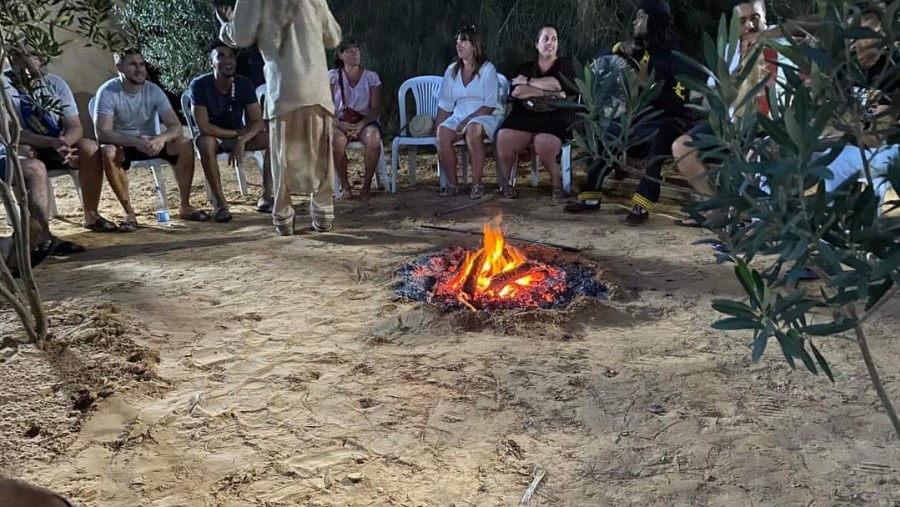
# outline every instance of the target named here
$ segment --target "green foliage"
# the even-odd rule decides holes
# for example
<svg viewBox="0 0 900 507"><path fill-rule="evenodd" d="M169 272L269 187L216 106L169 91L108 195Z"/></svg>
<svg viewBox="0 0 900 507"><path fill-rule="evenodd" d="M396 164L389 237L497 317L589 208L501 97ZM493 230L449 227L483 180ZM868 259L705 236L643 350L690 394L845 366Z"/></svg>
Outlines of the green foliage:
<svg viewBox="0 0 900 507"><path fill-rule="evenodd" d="M0 61L4 60L11 50L19 51L48 60L61 54L65 43L58 38L61 31L75 36L80 43L108 48L119 44L123 39L119 33L108 29L107 23L113 0L50 0L38 2L31 0L4 0L0 5ZM22 284L14 279L6 258L0 264L0 292L2 299L14 309L29 340L43 347L48 337L48 323L36 282L31 269L29 254L32 249L28 200L20 159L15 156L6 156L6 179L0 183L0 199L5 210L7 222L12 228L15 253L14 259ZM21 129L18 114L5 87L0 92L0 142L8 155L18 153ZM26 78L14 82L25 89L34 102L48 110L56 109L60 105L55 101L36 94L43 85L40 72L33 72Z"/></svg>
<svg viewBox="0 0 900 507"><path fill-rule="evenodd" d="M126 29L133 44L140 48L145 59L159 72L162 85L171 91L178 93L186 89L193 78L209 70L208 58L204 51L217 37L219 25L214 15L214 0L126 0L115 7L116 16Z"/></svg>
<svg viewBox="0 0 900 507"><path fill-rule="evenodd" d="M869 155L859 161L867 185L849 182L832 194L826 195L823 179L831 176L828 166L843 148L856 145L867 125L865 106L859 102L853 79L864 74L848 44L860 38L880 37L887 52L898 58L897 2L881 15L884 36L846 23L848 6L841 2L828 2L815 44L800 45L796 42L773 43L786 58L779 102L771 118L752 115L738 121L728 121L728 105L737 95L727 76L725 47L737 41L737 27L720 25L718 43L706 42L704 65L692 62L724 84L712 90L696 83L692 88L706 96L717 137L697 143L702 146L727 146L729 154L714 175L719 194L687 208L694 217L703 220L701 213L718 217L707 223L732 249L727 259L736 263L735 272L748 297L748 301L715 300L712 308L729 316L713 325L718 329L753 329L753 359L759 359L771 338L776 338L787 362L794 368L796 358L813 374L821 370L833 380L831 369L812 341L813 336L830 336L857 329L890 294L900 277L900 245L896 241L900 227L900 216L879 214L880 202L872 187L882 175L896 191L900 188L900 160L895 159L885 174L872 174ZM810 269L821 277L817 293L809 295L806 288L796 288L802 274ZM882 141L896 137L898 124L891 122L877 132ZM896 64L888 64L882 77L897 76L900 70ZM896 115L899 103L896 97L886 115ZM825 132L831 127L841 135L829 138ZM886 202L888 208L900 208L900 201ZM748 226L740 226L749 216L755 220ZM759 182L766 182L767 191L760 190Z"/></svg>

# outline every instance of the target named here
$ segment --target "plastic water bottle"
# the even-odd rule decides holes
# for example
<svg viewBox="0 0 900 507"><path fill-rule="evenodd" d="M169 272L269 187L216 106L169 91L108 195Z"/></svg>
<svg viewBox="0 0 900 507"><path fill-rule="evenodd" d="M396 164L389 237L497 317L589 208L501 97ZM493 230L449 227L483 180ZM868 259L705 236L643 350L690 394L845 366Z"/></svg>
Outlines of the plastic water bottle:
<svg viewBox="0 0 900 507"><path fill-rule="evenodd" d="M165 199L160 187L156 186L156 205L157 203L156 215L159 226L166 227L171 226L170 216L168 208L167 208Z"/></svg>

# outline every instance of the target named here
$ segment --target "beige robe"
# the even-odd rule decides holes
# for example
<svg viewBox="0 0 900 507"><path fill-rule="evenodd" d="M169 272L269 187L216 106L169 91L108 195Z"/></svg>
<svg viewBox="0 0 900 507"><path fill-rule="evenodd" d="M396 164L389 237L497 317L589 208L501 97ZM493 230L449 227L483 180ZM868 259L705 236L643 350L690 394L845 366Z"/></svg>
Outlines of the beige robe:
<svg viewBox="0 0 900 507"><path fill-rule="evenodd" d="M334 213L332 192L334 168L331 142L334 107L328 75L326 50L336 47L340 40L341 30L324 0L238 0L234 8L233 21L222 25L220 37L226 44L244 47L256 44L265 60L266 94L265 118L269 121L271 167L275 188L273 221L279 234L293 233L294 214L291 197L295 192L310 195L310 217L317 227L330 228Z"/></svg>
<svg viewBox="0 0 900 507"><path fill-rule="evenodd" d="M336 48L341 39L341 30L325 0L237 0L234 10L233 21L222 25L219 37L227 44L239 47L248 47L256 44L265 61L264 71L267 85L265 119L271 119L302 107L319 105L333 114L334 106L329 83L326 49Z"/></svg>

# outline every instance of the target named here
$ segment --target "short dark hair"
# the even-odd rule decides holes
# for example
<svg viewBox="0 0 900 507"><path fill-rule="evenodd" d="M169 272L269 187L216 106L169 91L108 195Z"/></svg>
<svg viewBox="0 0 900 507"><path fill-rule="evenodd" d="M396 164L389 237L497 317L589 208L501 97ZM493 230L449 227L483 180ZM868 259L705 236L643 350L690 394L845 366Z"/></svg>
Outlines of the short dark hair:
<svg viewBox="0 0 900 507"><path fill-rule="evenodd" d="M358 48L359 44L358 40L350 36L344 36L334 51L334 61L333 61L335 68L344 68L344 63L340 56L346 50L354 47Z"/></svg>
<svg viewBox="0 0 900 507"><path fill-rule="evenodd" d="M142 55L140 49L136 47L127 47L115 51L113 54L115 63L118 64L123 62L127 56L136 55Z"/></svg>
<svg viewBox="0 0 900 507"><path fill-rule="evenodd" d="M230 46L219 39L216 39L208 45L206 49L206 53L208 56L212 56L212 53L216 50L222 47L225 47L232 50L234 53L235 49Z"/></svg>

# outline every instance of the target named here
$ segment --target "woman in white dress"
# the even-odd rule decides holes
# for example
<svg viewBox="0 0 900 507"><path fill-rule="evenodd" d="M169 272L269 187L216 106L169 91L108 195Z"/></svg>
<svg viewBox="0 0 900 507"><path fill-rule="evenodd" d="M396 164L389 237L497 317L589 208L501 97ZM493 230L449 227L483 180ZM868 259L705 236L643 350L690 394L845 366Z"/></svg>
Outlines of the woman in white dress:
<svg viewBox="0 0 900 507"><path fill-rule="evenodd" d="M446 184L441 190L441 195L450 196L456 195L458 190L457 157L453 144L465 138L473 169L473 185L470 192L470 199L478 199L484 196L482 177L486 151L484 138L492 138L500 120L492 114L498 107L498 75L495 67L486 57L482 40L473 25L459 29L456 36L457 61L450 65L445 72L440 90L436 124L439 160L446 174Z"/></svg>

